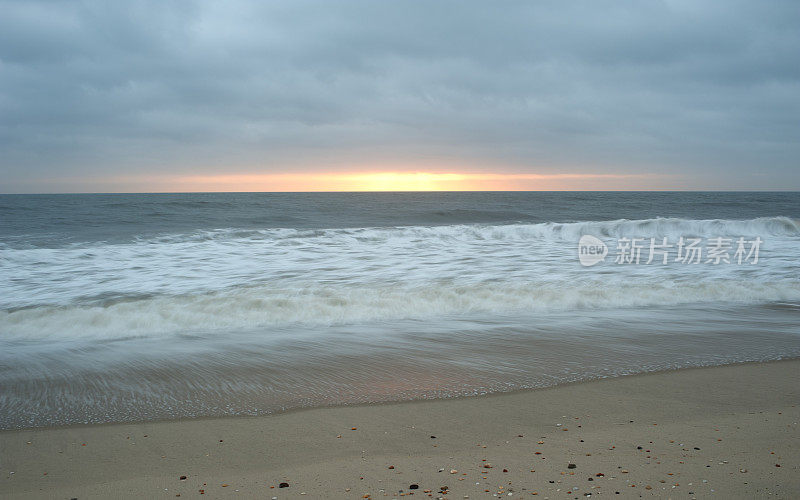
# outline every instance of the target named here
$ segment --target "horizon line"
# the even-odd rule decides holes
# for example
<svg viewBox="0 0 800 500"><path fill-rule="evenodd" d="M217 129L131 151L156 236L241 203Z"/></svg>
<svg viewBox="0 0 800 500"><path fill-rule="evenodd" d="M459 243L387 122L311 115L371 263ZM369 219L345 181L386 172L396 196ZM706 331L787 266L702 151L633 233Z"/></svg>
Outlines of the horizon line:
<svg viewBox="0 0 800 500"><path fill-rule="evenodd" d="M800 193L800 189L652 189L591 190L587 189L557 190L549 190L543 189L541 190L345 190L269 191L265 190L255 191L96 191L74 192L70 191L48 192L0 192L0 196L49 195L113 195L146 194L150 195L165 194L371 194L382 193L389 194L414 193L537 193L684 193Z"/></svg>

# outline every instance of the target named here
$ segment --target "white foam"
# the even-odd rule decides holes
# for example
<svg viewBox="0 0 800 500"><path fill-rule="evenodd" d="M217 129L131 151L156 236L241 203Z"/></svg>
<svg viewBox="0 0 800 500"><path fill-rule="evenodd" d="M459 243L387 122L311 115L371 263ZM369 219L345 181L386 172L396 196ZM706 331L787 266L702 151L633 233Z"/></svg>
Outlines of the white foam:
<svg viewBox="0 0 800 500"><path fill-rule="evenodd" d="M263 286L218 293L173 297L157 297L105 305L59 307L45 306L0 313L0 334L5 339L23 339L114 338L222 331L297 324L326 325L380 320L419 319L467 314L547 313L557 311L671 305L688 303L725 302L751 303L800 300L800 283L788 281L766 284L755 284L745 281L651 285L639 283L624 287L608 286L601 281L583 283L544 285L518 283L482 284L469 286L431 285L423 287L322 287L315 289L273 289Z"/></svg>
<svg viewBox="0 0 800 500"><path fill-rule="evenodd" d="M373 241L428 239L437 239L453 241L543 239L573 241L585 234L603 237L636 237L723 236L800 236L800 220L780 216L742 220L729 220L717 219L697 220L674 218L660 218L636 220L621 219L608 221L594 221L557 223L485 225L481 224L468 224L433 226L407 226L383 228L299 229L279 228L256 230L247 230L235 228L170 235L143 241L149 243L166 243L197 242L213 240L248 240L252 241L277 240L289 244L293 241L323 239L342 243L356 241L366 242Z"/></svg>
<svg viewBox="0 0 800 500"><path fill-rule="evenodd" d="M510 225L460 225L423 227L327 229L323 230L270 229L257 231L234 229L164 236L122 244L82 244L61 248L4 248L0 254L0 333L1 337L98 336L158 335L173 332L258 327L302 322L322 324L522 310L545 311L719 301L761 302L798 299L800 267L800 223L784 216L740 221L667 219ZM620 237L762 237L764 246L758 266L721 266L616 266L609 261L586 270L577 263L576 241L586 233L605 239Z"/></svg>

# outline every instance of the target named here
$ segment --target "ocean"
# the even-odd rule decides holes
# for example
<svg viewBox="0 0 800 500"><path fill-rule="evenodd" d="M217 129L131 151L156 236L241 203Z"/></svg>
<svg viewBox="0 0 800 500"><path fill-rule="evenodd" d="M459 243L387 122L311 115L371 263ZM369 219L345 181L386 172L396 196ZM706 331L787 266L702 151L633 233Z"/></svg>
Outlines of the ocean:
<svg viewBox="0 0 800 500"><path fill-rule="evenodd" d="M305 407L479 395L652 371L800 357L800 193L439 192L431 193L273 193L0 195L0 429L257 414ZM597 257L589 266L580 257L583 250ZM595 246L578 248L586 235Z"/></svg>

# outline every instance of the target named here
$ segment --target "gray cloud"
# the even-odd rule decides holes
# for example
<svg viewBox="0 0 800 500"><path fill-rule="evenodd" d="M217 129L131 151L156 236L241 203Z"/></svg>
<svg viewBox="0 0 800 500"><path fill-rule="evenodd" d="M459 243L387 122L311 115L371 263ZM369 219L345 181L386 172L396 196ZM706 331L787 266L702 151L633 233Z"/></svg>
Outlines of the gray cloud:
<svg viewBox="0 0 800 500"><path fill-rule="evenodd" d="M800 111L800 10L793 0L708 2L703 0L540 2L406 1L159 2L155 1L110 2L0 1L0 176L0 192L53 190L59 179L86 179L121 175L253 173L362 168L371 164L462 166L461 170L549 173L669 173L683 178L686 187L800 188L800 144L797 134Z"/></svg>

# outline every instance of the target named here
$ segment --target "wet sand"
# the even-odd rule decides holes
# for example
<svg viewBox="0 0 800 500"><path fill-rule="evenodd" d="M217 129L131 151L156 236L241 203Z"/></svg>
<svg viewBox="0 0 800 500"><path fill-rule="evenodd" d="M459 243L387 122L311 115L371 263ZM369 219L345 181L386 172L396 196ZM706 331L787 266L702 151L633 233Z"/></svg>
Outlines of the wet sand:
<svg viewBox="0 0 800 500"><path fill-rule="evenodd" d="M211 419L0 432L0 498L307 498L396 498L413 494L414 498L584 498L588 496L607 498L800 498L800 359L640 375L509 394L461 399L305 410L264 417Z"/></svg>

